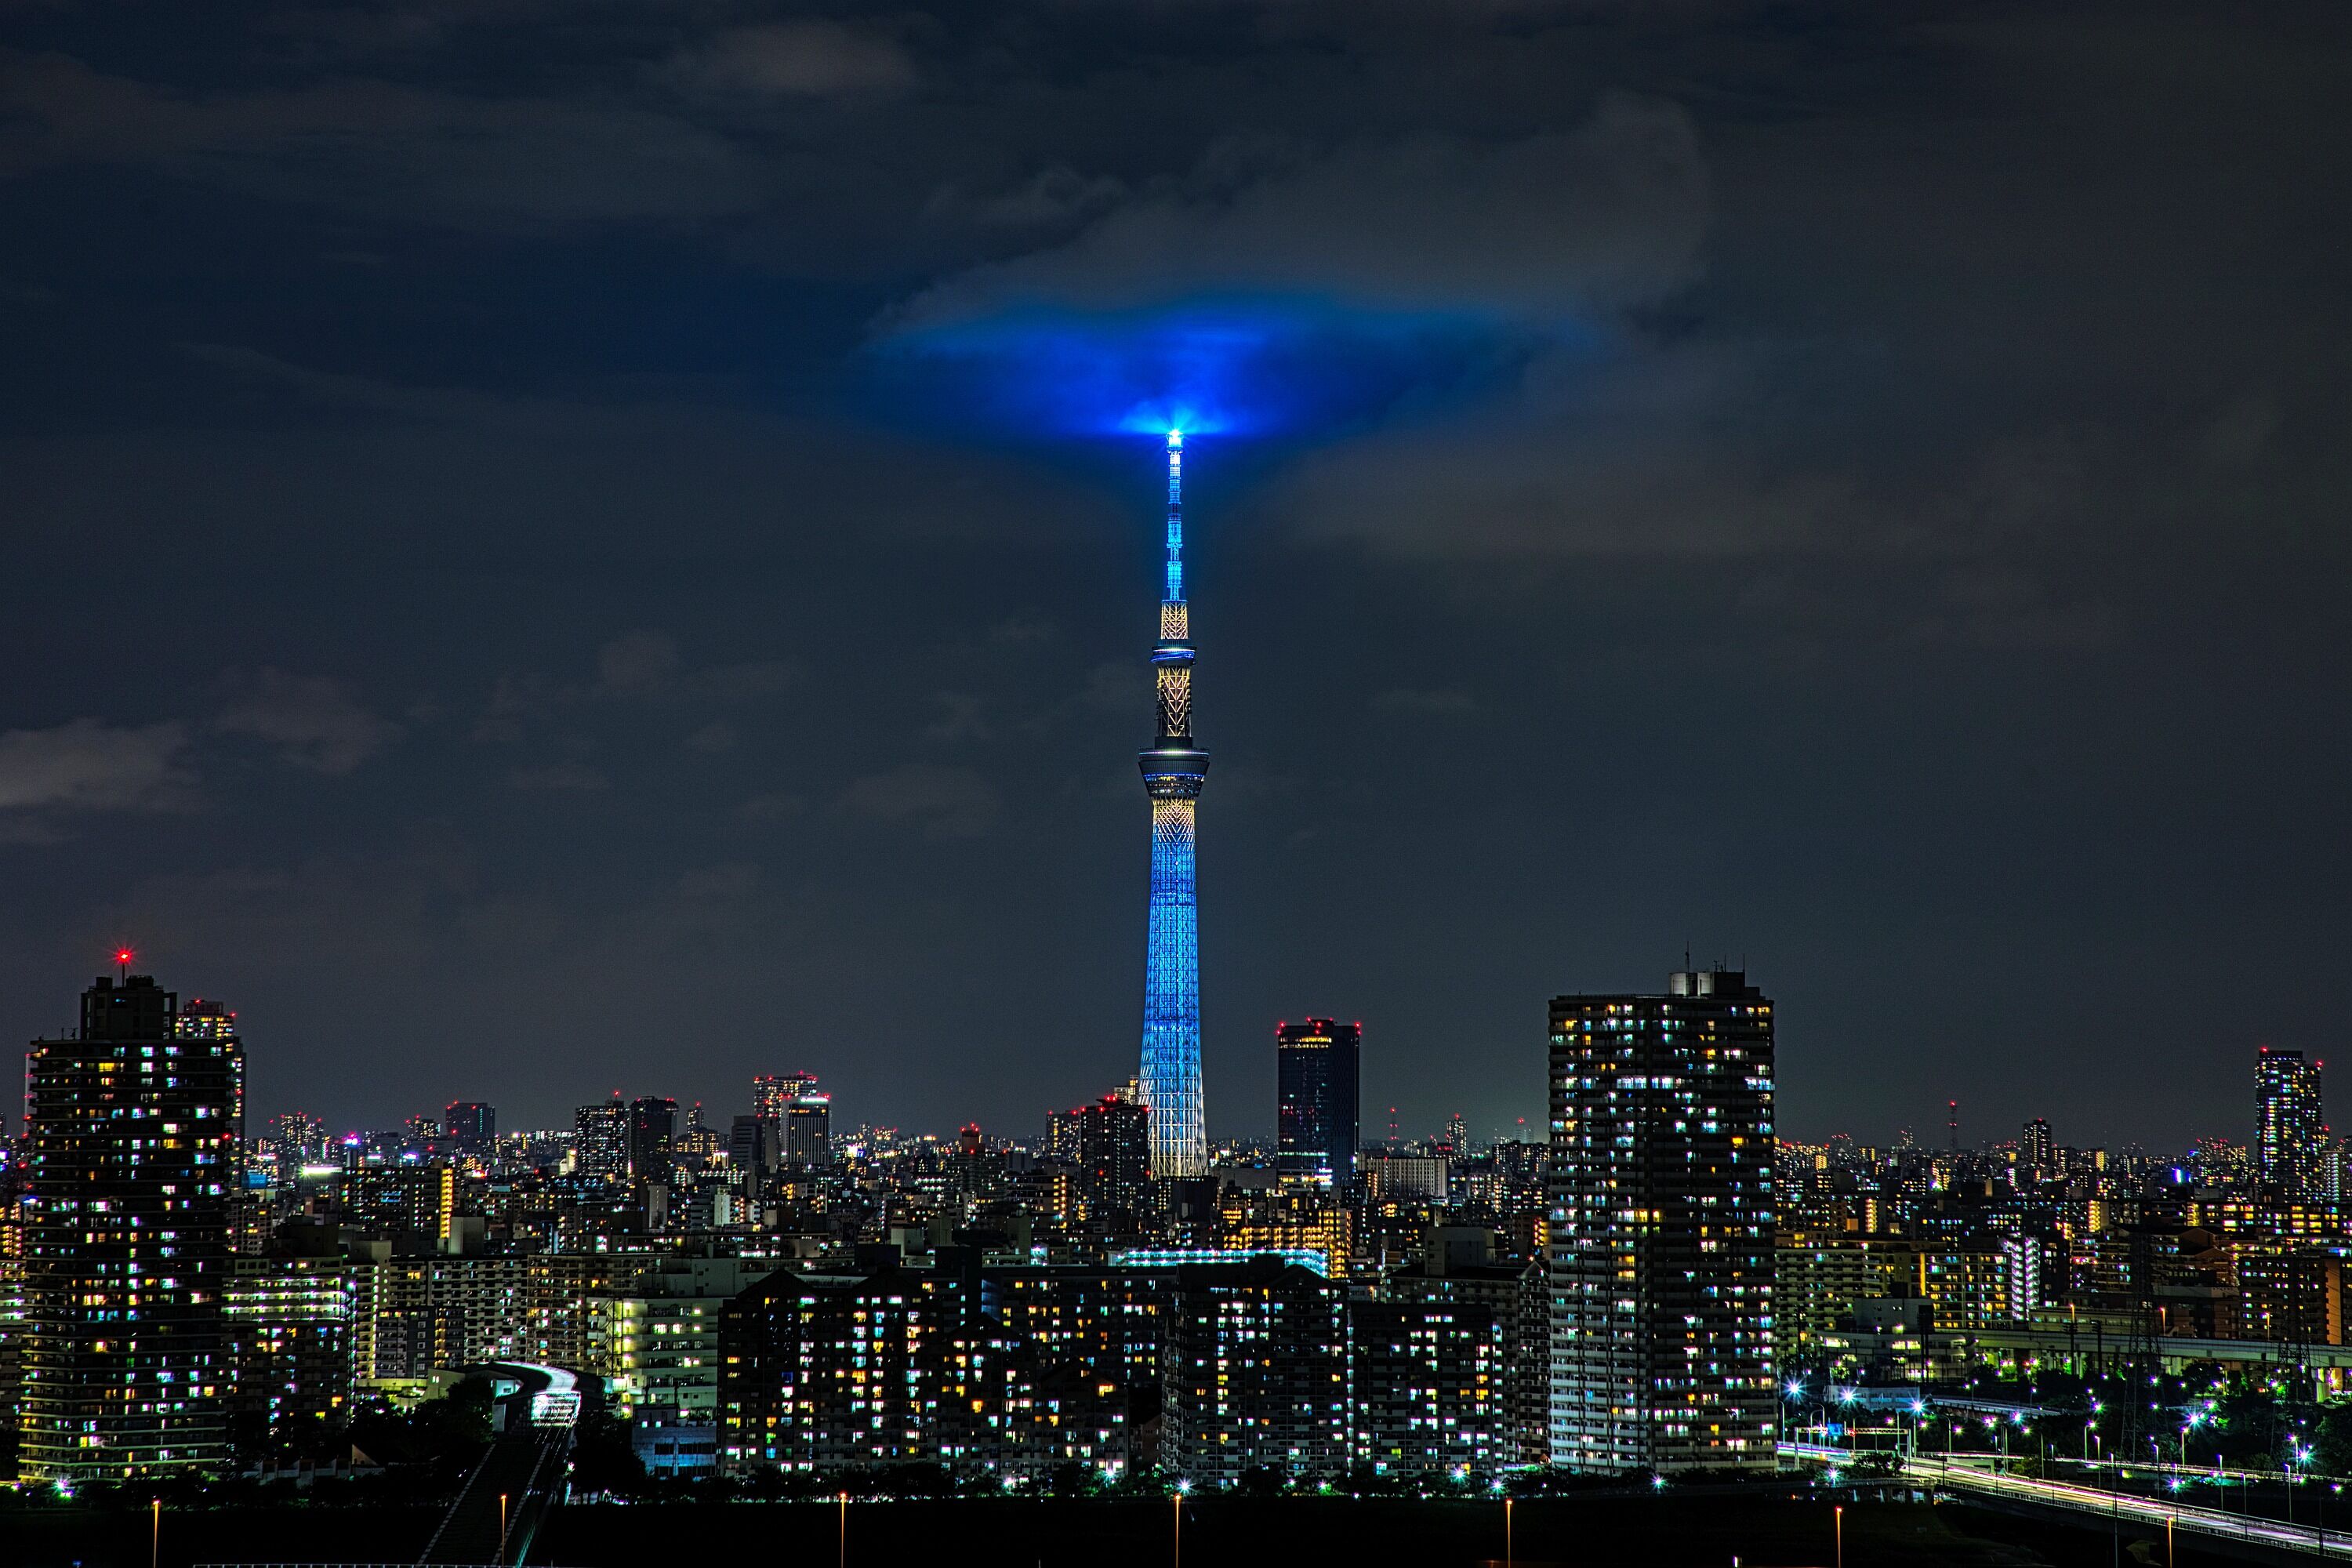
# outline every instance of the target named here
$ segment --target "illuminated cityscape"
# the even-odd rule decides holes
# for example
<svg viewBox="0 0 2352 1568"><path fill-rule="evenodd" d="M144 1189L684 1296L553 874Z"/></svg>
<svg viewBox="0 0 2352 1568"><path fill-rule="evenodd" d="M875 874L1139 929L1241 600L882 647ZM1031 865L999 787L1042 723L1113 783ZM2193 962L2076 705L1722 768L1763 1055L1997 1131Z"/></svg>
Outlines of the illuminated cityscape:
<svg viewBox="0 0 2352 1568"><path fill-rule="evenodd" d="M1996 1143L1962 1144L1957 1100L1943 1106L1945 1144L1790 1140L1777 1126L1777 1004L1738 969L1675 970L1662 992L1570 993L1549 1002L1549 1130L1477 1137L1459 1111L1423 1137L1364 1135L1365 1025L1311 1016L1272 1029L1272 1140L1214 1139L1202 1078L1194 810L1208 760L1192 737L1190 616L1181 571L1181 437L1170 433L1156 745L1140 759L1153 812L1141 1070L1030 1130L908 1133L836 1109L810 1069L751 1073L739 1110L616 1088L547 1130L514 1129L484 1100L341 1134L307 1110L246 1124L246 1044L227 1007L178 997L129 965L84 991L78 1029L31 1044L25 1131L8 1147L0 1234L0 1380L23 1484L54 1490L373 1474L462 1397L511 1405L448 1509L443 1537L479 1542L495 1494L501 1561L581 1488L845 1489L923 1474L983 1494L1201 1495L1312 1489L1533 1497L1584 1479L1665 1486L1898 1477L1940 1413L1947 1484L2013 1484L1952 1468L1965 1445L2079 1431L2077 1465L2120 1509L2129 1475L2099 1471L2105 1443L2209 1447L2217 1474L2234 1449L2221 1398L2256 1398L2307 1461L2331 1429L2352 1461L2351 1344L2352 1162L2325 1125L2319 1063L2291 1048L2255 1051L2251 1140L2207 1138L2175 1156L2068 1144L2047 1116Z"/></svg>
<svg viewBox="0 0 2352 1568"><path fill-rule="evenodd" d="M664 1560L959 1568L2263 1568L2352 1560L2352 1152L2326 1103L2345 1026L2325 957L2350 922L2352 584L2352 5L2107 3L1219 0L1216 4L320 0L198 5L0 5L0 1032L24 1053L0 1111L0 1568L637 1568Z"/></svg>
<svg viewBox="0 0 2352 1568"><path fill-rule="evenodd" d="M370 1413L422 1409L473 1368L554 1367L581 1381L606 1422L648 1483L779 1473L820 1480L917 1464L1041 1489L1070 1471L1227 1489L1257 1476L1442 1487L1542 1476L1769 1477L1822 1432L1822 1404L2000 1411L2021 1381L2088 1388L2136 1366L2168 1388L2234 1387L2322 1411L2352 1375L2343 1312L2352 1209L2311 1064L2277 1048L2255 1054L2248 1142L2210 1138L2176 1157L2066 1144L2044 1117L1991 1145L1788 1141L1775 1131L1776 1004L1738 970L1677 970L1661 993L1567 994L1549 1002L1550 1135L1476 1140L1455 1123L1402 1145L1332 1140L1352 1124L1361 1027L1314 1017L1276 1028L1278 1140L1213 1145L1205 1170L1160 1173L1139 1084L1044 1118L1034 1135L835 1128L813 1073L756 1075L730 1142L658 1094L589 1101L567 1129L501 1131L492 1105L466 1100L394 1129L330 1136L318 1117L283 1112L247 1138L236 1016L131 973L91 984L74 1037L36 1042L26 1131L11 1145L6 1362L25 1479L69 1485L229 1474L317 1455ZM2199 1415L2179 1436L2226 1455L2233 1440Z"/></svg>

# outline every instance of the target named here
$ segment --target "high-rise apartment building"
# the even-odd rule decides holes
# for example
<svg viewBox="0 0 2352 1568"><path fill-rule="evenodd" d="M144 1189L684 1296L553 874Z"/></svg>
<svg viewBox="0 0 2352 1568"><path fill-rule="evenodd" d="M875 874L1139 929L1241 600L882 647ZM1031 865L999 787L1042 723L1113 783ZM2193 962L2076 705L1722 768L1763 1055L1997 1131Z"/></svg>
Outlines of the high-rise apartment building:
<svg viewBox="0 0 2352 1568"><path fill-rule="evenodd" d="M1381 1474L1442 1477L1467 1472L1484 1474L1518 1464L1507 1415L1506 1361L1509 1323L1482 1303L1426 1297L1349 1301L1347 1308L1352 1458Z"/></svg>
<svg viewBox="0 0 2352 1568"><path fill-rule="evenodd" d="M343 1258L273 1256L236 1258L225 1304L237 1370L231 1408L279 1437L307 1437L343 1415L353 1394L351 1284Z"/></svg>
<svg viewBox="0 0 2352 1568"><path fill-rule="evenodd" d="M1549 1447L1554 1466L1593 1472L1774 1467L1776 1431L1773 1377L1774 1173L1772 1005L1737 971L1676 972L1664 995L1562 995L1550 1003L1550 1160L1548 1227L1553 1300Z"/></svg>
<svg viewBox="0 0 2352 1568"><path fill-rule="evenodd" d="M1277 1173L1283 1184L1346 1191L1353 1186L1360 1131L1360 1025L1310 1017L1300 1023L1283 1023L1277 1026Z"/></svg>
<svg viewBox="0 0 2352 1568"><path fill-rule="evenodd" d="M244 1060L232 1014L216 1004L194 999L184 1008L148 975L100 978L82 995L80 1026L73 1037L33 1041L27 1065L26 1194L21 1473L30 1480L128 1479L222 1466L228 1459L226 1405L236 1373L226 1310L242 1166Z"/></svg>
<svg viewBox="0 0 2352 1568"><path fill-rule="evenodd" d="M1199 1486L1230 1485L1254 1468L1309 1476L1339 1473L1349 1463L1349 1403L1345 1292L1324 1277L1274 1256L1260 1256L1237 1266L1181 1266L1163 1322L1161 1466Z"/></svg>
<svg viewBox="0 0 2352 1568"><path fill-rule="evenodd" d="M615 1177L628 1174L630 1160L630 1121L628 1109L616 1091L611 1100L579 1107L575 1115L577 1168L582 1174Z"/></svg>
<svg viewBox="0 0 2352 1568"><path fill-rule="evenodd" d="M2258 1182L2289 1201L2310 1201L2321 1195L2326 1131L2323 1121L2320 1062L2307 1060L2302 1051L2276 1049L2266 1046L2260 1048L2257 1064L2255 1160Z"/></svg>
<svg viewBox="0 0 2352 1568"><path fill-rule="evenodd" d="M1148 1112L1143 1106L1111 1093L1073 1113L1077 1121L1076 1138L1080 1191L1091 1218L1130 1217L1142 1210L1148 1184L1150 1154Z"/></svg>

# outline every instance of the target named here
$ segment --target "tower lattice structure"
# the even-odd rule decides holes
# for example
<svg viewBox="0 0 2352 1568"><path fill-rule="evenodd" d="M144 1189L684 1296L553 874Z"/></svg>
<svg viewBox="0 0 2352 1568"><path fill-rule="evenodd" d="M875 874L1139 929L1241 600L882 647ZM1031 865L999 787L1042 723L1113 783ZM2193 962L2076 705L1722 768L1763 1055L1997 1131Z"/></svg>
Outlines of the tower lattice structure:
<svg viewBox="0 0 2352 1568"><path fill-rule="evenodd" d="M1196 810L1209 759L1192 740L1191 722L1192 648L1182 574L1181 474L1183 437L1171 430L1167 438L1168 494L1165 595L1160 605L1160 637L1152 656L1158 711L1158 740L1139 759L1152 812L1152 847L1139 1087L1148 1110L1151 1174L1156 1177L1193 1176L1208 1171L1201 1056L1198 934L1195 866Z"/></svg>

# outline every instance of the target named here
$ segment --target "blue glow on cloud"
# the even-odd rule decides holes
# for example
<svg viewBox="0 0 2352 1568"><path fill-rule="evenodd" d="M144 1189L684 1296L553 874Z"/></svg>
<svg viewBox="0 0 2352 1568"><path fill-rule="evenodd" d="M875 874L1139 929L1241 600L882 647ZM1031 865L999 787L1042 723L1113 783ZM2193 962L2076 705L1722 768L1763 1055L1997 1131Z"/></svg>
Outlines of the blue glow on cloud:
<svg viewBox="0 0 2352 1568"><path fill-rule="evenodd" d="M1398 416L1452 407L1495 390L1539 346L1563 339L1473 313L1397 312L1289 298L1213 300L1118 312L1035 309L902 331L879 344L875 365L895 416L1046 438L1168 432L1249 437L1328 437Z"/></svg>

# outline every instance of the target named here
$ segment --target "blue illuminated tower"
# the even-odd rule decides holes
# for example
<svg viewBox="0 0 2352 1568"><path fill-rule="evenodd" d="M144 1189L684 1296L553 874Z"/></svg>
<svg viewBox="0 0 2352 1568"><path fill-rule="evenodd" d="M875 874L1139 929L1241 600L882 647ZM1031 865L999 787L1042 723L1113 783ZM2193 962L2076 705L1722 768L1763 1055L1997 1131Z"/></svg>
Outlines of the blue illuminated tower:
<svg viewBox="0 0 2352 1568"><path fill-rule="evenodd" d="M1182 440L1180 431L1167 436L1168 494L1166 583L1154 663L1159 738L1139 759L1152 809L1152 848L1139 1088L1149 1112L1151 1175L1160 1178L1198 1175L1208 1170L1201 1058L1195 849L1196 806L1209 759L1193 742L1191 731L1191 674L1193 657L1182 578L1181 490Z"/></svg>

